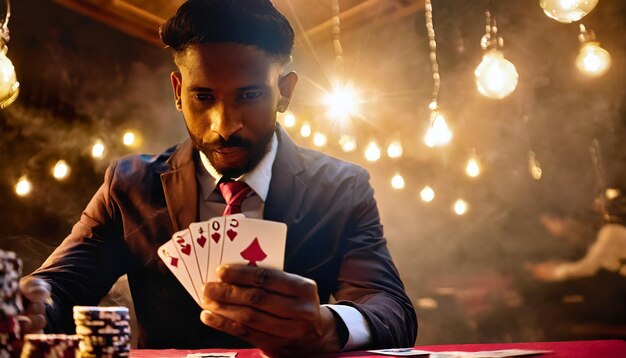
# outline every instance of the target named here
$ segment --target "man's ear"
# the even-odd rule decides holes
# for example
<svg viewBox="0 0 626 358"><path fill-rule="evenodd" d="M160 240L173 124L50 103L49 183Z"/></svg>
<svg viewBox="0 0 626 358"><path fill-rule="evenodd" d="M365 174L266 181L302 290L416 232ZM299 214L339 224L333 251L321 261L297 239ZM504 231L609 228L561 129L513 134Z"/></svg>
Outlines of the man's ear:
<svg viewBox="0 0 626 358"><path fill-rule="evenodd" d="M182 99L181 95L182 85L182 76L180 72L175 72L170 73L170 77L173 90L176 108L180 111L182 111Z"/></svg>
<svg viewBox="0 0 626 358"><path fill-rule="evenodd" d="M291 100L296 84L298 80L298 75L292 71L280 77L278 83L281 98L276 109L280 112L285 112L287 109Z"/></svg>

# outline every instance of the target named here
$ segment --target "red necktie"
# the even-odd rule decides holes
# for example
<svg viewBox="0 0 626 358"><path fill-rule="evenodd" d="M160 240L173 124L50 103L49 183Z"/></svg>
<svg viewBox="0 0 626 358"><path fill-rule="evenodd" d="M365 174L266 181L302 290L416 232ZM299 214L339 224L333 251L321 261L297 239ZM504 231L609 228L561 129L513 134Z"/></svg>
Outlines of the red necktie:
<svg viewBox="0 0 626 358"><path fill-rule="evenodd" d="M245 182L235 181L230 181L221 182L218 186L224 198L226 203L226 207L222 215L229 215L239 213L241 213L241 205L243 201L248 194L252 190Z"/></svg>

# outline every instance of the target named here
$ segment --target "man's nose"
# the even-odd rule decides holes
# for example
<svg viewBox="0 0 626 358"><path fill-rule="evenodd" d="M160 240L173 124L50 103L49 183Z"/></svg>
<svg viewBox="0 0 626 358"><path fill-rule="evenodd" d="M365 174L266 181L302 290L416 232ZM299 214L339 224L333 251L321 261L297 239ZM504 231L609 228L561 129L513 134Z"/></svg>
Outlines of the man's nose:
<svg viewBox="0 0 626 358"><path fill-rule="evenodd" d="M214 105L210 112L211 130L221 136L225 140L227 140L244 126L238 113L227 104L220 101Z"/></svg>

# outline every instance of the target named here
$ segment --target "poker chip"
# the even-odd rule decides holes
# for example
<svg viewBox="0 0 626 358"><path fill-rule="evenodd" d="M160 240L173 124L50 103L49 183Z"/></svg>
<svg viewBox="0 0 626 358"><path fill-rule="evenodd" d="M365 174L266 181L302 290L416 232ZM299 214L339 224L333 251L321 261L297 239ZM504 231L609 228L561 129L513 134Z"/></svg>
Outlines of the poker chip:
<svg viewBox="0 0 626 358"><path fill-rule="evenodd" d="M19 290L19 282L22 272L22 262L14 252L0 250L0 357L5 357L14 356L14 345L20 338L20 327L16 316L23 311L23 307Z"/></svg>
<svg viewBox="0 0 626 358"><path fill-rule="evenodd" d="M73 309L73 316L76 326L76 334L80 337L79 350L79 357L89 358L94 357L126 357L130 355L130 350L131 334L129 320L130 318L128 308L124 307L75 306Z"/></svg>
<svg viewBox="0 0 626 358"><path fill-rule="evenodd" d="M24 344L20 358L75 358L77 353L81 337L77 335L53 334L26 334Z"/></svg>

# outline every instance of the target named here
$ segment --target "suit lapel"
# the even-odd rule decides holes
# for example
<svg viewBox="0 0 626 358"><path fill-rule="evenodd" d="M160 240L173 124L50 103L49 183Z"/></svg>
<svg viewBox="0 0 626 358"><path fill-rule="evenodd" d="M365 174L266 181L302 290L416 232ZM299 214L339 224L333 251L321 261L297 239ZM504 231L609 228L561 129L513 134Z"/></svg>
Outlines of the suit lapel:
<svg viewBox="0 0 626 358"><path fill-rule="evenodd" d="M264 219L283 222L289 225L297 221L297 214L307 186L298 176L304 169L304 164L298 154L298 150L295 144L289 137L287 133L277 123L277 135L279 144L275 161L272 170L272 177L264 211Z"/></svg>
<svg viewBox="0 0 626 358"><path fill-rule="evenodd" d="M195 164L193 158L193 145L189 139L178 147L167 162L172 169L161 174L161 180L168 210L175 231L178 231L186 227L197 219L198 213L198 205L197 186L195 172Z"/></svg>

